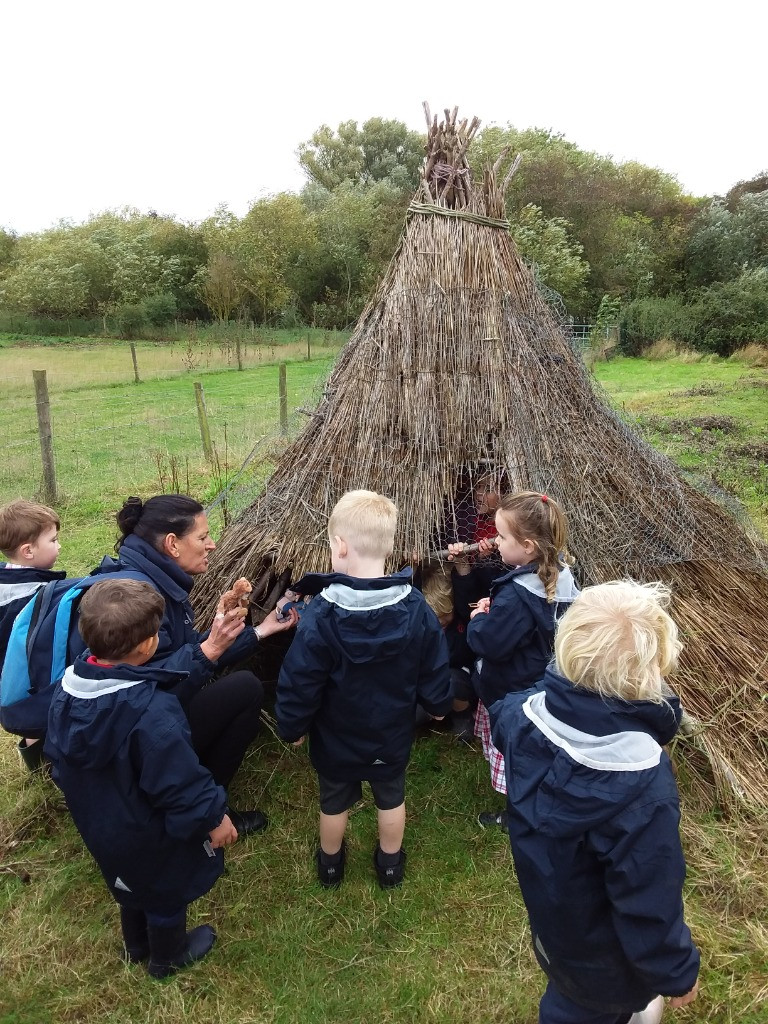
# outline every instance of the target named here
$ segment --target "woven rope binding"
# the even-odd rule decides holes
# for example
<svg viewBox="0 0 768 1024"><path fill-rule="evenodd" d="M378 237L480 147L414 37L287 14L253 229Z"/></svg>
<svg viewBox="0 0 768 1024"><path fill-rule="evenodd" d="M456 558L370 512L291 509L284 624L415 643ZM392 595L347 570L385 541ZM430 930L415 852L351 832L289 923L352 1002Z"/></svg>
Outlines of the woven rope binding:
<svg viewBox="0 0 768 1024"><path fill-rule="evenodd" d="M411 202L407 211L409 216L415 213L446 216L465 220L478 225L486 226L509 231L510 224L509 220L486 217L469 211L446 208L437 205Z"/></svg>

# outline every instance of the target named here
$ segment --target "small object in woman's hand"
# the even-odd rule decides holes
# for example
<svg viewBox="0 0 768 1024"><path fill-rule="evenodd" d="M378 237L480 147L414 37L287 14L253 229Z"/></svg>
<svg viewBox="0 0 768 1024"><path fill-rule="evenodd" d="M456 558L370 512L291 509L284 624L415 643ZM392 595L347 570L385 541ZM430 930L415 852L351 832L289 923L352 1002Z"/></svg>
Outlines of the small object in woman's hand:
<svg viewBox="0 0 768 1024"><path fill-rule="evenodd" d="M221 612L218 612L214 617L218 620L223 620L225 617L225 613Z"/></svg>
<svg viewBox="0 0 768 1024"><path fill-rule="evenodd" d="M236 609L243 619L247 616L250 595L252 591L252 587L249 581L245 578L238 578L230 590L225 591L220 598L217 609L217 613L222 615Z"/></svg>

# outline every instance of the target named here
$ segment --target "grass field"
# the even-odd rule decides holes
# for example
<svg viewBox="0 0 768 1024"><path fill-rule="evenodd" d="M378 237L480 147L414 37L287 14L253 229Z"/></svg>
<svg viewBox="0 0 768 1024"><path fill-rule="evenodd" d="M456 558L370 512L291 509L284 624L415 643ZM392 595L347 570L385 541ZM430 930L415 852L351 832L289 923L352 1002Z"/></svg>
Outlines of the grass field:
<svg viewBox="0 0 768 1024"><path fill-rule="evenodd" d="M268 833L232 847L226 876L192 911L193 924L208 920L218 928L219 943L207 961L166 982L151 982L141 968L119 963L118 915L53 786L22 774L9 736L0 745L5 786L0 791L0 915L3 935L0 956L0 1024L54 1024L77 1022L200 1024L414 1024L419 1023L534 1024L543 977L535 966L506 838L501 831L480 830L474 814L493 802L482 757L435 729L419 737L408 773L407 880L402 890L384 894L373 878L374 813L369 798L351 815L348 877L340 891L327 893L312 879L316 826L315 781L304 749L287 748L266 730L237 777L232 804L264 807L273 822ZM86 359L85 381L59 391L58 437L66 437L65 421L86 408L89 426L56 451L65 492L62 565L76 573L92 566L114 541L110 516L123 495L161 490L154 450L180 458L181 483L202 497L216 489L199 451L190 376L108 387L87 372L108 358L96 347ZM768 829L764 817L703 806L688 789L682 764L684 840L688 862L687 913L703 956L702 995L676 1018L686 1022L764 1024L768 1017ZM603 388L652 441L687 467L741 497L768 536L765 458L756 457L766 444L766 373L732 361L693 364L620 359L597 367ZM232 466L262 430L275 436L276 366L202 375L218 449L225 420ZM330 365L330 359L288 365L292 407L305 401ZM22 406L10 407L4 395L0 418L5 437L21 437ZM0 476L0 500L18 492L23 478ZM106 424L100 458L92 464L85 448ZM143 447L134 431L159 437Z"/></svg>

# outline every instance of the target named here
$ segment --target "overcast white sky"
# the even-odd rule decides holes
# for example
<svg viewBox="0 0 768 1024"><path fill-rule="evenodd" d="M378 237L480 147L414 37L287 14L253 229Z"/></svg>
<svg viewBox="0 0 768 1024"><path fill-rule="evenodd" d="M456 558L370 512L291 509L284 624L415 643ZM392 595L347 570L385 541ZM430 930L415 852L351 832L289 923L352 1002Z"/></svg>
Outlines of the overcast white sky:
<svg viewBox="0 0 768 1024"><path fill-rule="evenodd" d="M321 124L382 115L423 130L422 99L435 111L458 103L461 113L491 123L552 128L583 148L655 166L675 175L686 189L698 195L718 193L767 167L765 84L768 6L763 0L735 0L710 6L698 0L580 0L504 0L419 2L415 0L351 0L246 2L235 0L6 0L0 19L0 84L3 96L0 165L0 225L21 232L41 230L63 217L82 222L92 212L128 205L190 220L201 220L223 202L240 215L254 199L304 184L294 151Z"/></svg>

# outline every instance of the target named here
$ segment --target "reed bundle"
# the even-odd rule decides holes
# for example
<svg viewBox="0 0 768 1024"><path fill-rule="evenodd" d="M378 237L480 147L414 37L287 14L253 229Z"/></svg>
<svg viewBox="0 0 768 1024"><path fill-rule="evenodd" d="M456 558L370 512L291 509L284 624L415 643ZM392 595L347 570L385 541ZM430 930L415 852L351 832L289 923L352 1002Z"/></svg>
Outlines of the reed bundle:
<svg viewBox="0 0 768 1024"><path fill-rule="evenodd" d="M390 495L400 509L393 567L427 557L449 533L466 480L490 472L504 479L507 490L532 489L554 495L566 509L581 582L597 582L624 576L670 582L686 647L680 672L673 682L696 723L691 740L707 754L722 795L768 803L768 703L765 699L768 640L768 573L765 547L713 499L688 485L672 462L649 447L610 409L548 307L516 249L504 219L504 190L517 162L499 183L501 162L486 170L481 184L472 183L465 156L479 122L458 122L455 108L440 125L427 111L428 141L423 180L411 206L399 248L331 374L315 412L280 458L264 490L224 535L193 596L201 614L212 614L218 594L241 575L254 581L255 600L266 613L291 577L330 569L326 532L328 513L343 492L357 487Z"/></svg>

